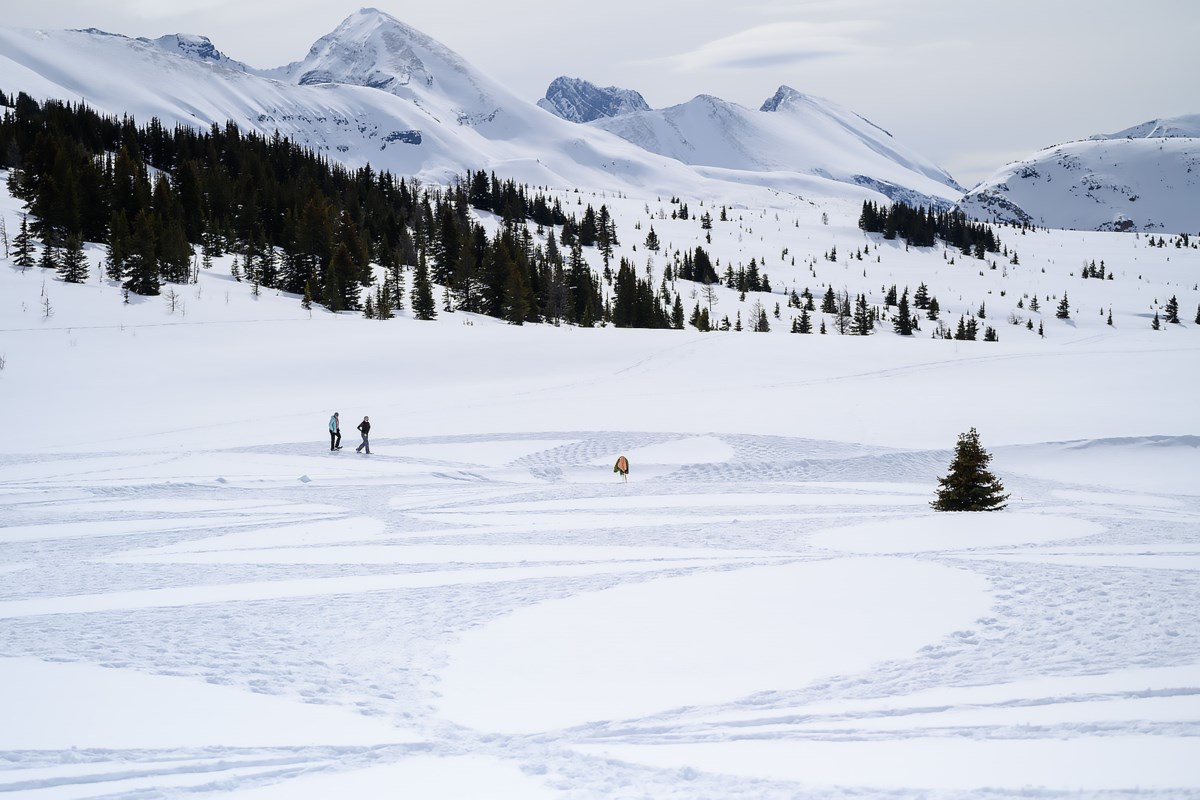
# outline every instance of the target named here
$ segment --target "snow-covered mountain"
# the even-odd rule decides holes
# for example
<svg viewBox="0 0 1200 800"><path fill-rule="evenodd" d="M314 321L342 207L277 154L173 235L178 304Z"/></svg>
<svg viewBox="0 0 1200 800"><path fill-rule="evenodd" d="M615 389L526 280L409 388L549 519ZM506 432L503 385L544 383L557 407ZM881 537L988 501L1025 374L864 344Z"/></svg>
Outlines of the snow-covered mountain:
<svg viewBox="0 0 1200 800"><path fill-rule="evenodd" d="M581 123L638 111L649 111L650 107L638 91L611 86L602 88L586 80L561 76L551 82L544 97L537 102L538 106L568 121Z"/></svg>
<svg viewBox="0 0 1200 800"><path fill-rule="evenodd" d="M1162 119L1156 119L1110 134L1102 134L1094 135L1089 139L1171 138L1200 138L1200 114L1194 114Z"/></svg>
<svg viewBox="0 0 1200 800"><path fill-rule="evenodd" d="M646 149L693 165L751 172L791 172L815 175L871 188L893 199L944 204L960 198L963 190L948 173L895 140L888 132L834 102L806 95L784 85L756 111L709 95L701 95L688 102L664 109L630 113L615 117L598 119L589 124L609 131Z"/></svg>
<svg viewBox="0 0 1200 800"><path fill-rule="evenodd" d="M494 120L504 106L515 105L502 89L488 80L456 53L425 34L376 9L364 9L344 20L334 31L318 40L304 59L264 74L303 86L331 84L367 87L384 91L434 113L438 118L464 125L473 125Z"/></svg>
<svg viewBox="0 0 1200 800"><path fill-rule="evenodd" d="M1173 233L1200 231L1200 114L1147 122L1118 132L1047 148L1026 159L1007 165L964 196L958 207L978 219L1025 223L1066 229L1155 231Z"/></svg>
<svg viewBox="0 0 1200 800"><path fill-rule="evenodd" d="M209 38L205 36L177 33L156 38L152 40L140 39L140 41L147 41L171 53L178 54L190 59L217 64L241 71L245 71L249 69L245 64L230 58L215 47ZM89 32L104 35L102 31L93 28Z"/></svg>
<svg viewBox="0 0 1200 800"><path fill-rule="evenodd" d="M232 121L244 130L281 135L353 167L365 165L445 183L467 170L482 169L534 184L618 191L633 188L738 203L747 195L776 190L808 196L869 197L877 190L958 199L953 184L928 177L927 162L906 153L899 161L886 153L901 150L882 132L847 112L799 136L786 115L742 113L759 117L761 153L755 154L753 127L697 125L686 141L704 137L706 158L689 157L688 147L645 146L653 140L566 121L519 97L432 38L375 9L361 9L313 46L303 60L270 70L255 69L224 56L206 37L178 34L157 40L136 39L96 30L0 30L0 85L7 91L87 103L103 113L203 127ZM788 151L805 151L804 158L784 158Z"/></svg>
<svg viewBox="0 0 1200 800"><path fill-rule="evenodd" d="M448 49L418 31L375 9L362 9L313 46L305 59L273 70L257 70L222 57L205 57L201 37L176 36L155 42L92 30L44 30L0 29L0 84L6 91L84 102L104 113L202 127L231 121L243 129L267 135L278 133L352 167L366 165L437 182L447 181L469 169L489 169L519 180L542 184L601 188L646 185L665 192L696 184L696 175L685 166L644 152L604 132L574 125L545 112L501 86Z"/></svg>

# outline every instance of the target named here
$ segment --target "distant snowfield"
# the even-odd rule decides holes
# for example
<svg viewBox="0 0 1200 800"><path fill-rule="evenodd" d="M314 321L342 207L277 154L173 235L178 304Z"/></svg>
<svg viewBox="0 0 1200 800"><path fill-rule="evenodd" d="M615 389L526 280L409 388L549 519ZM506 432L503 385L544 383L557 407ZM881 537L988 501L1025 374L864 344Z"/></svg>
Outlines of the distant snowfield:
<svg viewBox="0 0 1200 800"><path fill-rule="evenodd" d="M0 792L22 797L419 798L800 797L1181 797L1200 793L1200 433L1196 408L1200 336L1192 322L1151 332L1152 307L1172 294L1194 312L1197 251L1153 248L1129 235L1008 231L1022 262L1003 271L881 243L879 261L815 262L819 279L878 297L880 284L928 282L952 318L986 301L1000 344L911 339L789 335L787 306L768 334L517 327L451 313L432 323L303 312L296 298L252 293L220 265L178 291L184 307L172 315L161 297L126 304L107 281L74 287L0 260L0 410L8 422L0 469ZM772 285L818 288L804 258L861 246L852 205L830 200L831 226L803 201L744 212L741 229L715 227L713 249L727 259L770 255ZM939 515L927 508L957 435L976 426L1011 497L1009 510L989 515ZM1042 311L1046 337L1002 321L1029 292L1043 298L1066 288L1080 310L1066 323ZM1069 274L1088 256L1119 266L1118 281L1084 281ZM610 198L627 241L648 198ZM372 456L355 454L354 423L372 416ZM667 241L695 242L695 231L669 219L654 222ZM335 409L344 421L343 451L329 452L325 425ZM721 293L719 314L749 312L733 292ZM17 229L16 203L0 197L8 233ZM611 470L622 453L632 462L628 484ZM786 245L799 257L795 269L774 258Z"/></svg>

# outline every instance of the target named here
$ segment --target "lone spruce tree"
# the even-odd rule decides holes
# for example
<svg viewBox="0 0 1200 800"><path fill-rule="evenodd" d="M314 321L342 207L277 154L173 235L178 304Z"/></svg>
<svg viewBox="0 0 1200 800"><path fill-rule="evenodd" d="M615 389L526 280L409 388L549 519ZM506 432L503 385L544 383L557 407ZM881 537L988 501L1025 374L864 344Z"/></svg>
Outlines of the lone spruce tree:
<svg viewBox="0 0 1200 800"><path fill-rule="evenodd" d="M411 304L415 318L419 320L433 320L437 317L436 305L433 298L431 282L424 254L420 254L414 280L411 297Z"/></svg>
<svg viewBox="0 0 1200 800"><path fill-rule="evenodd" d="M969 432L960 435L947 477L938 479L937 499L930 504L933 509L939 511L994 511L1003 509L1009 496L998 478L986 468L993 457L985 451L981 444L976 429L972 428Z"/></svg>

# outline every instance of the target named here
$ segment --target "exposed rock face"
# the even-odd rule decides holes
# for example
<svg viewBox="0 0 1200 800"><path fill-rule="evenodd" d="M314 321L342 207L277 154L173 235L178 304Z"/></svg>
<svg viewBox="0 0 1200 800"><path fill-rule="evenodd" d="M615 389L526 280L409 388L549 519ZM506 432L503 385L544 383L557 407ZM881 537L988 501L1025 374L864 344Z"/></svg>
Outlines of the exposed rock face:
<svg viewBox="0 0 1200 800"><path fill-rule="evenodd" d="M615 87L599 87L585 80L558 76L548 87L545 98L537 102L539 106L555 115L573 122L584 123L637 111L647 111L651 108L637 91Z"/></svg>

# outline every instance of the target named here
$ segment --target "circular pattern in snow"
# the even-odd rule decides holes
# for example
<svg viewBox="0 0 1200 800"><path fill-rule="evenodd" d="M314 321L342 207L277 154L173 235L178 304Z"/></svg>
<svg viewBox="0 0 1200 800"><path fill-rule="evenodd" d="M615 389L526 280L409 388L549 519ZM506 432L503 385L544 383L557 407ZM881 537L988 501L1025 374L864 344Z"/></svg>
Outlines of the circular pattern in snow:
<svg viewBox="0 0 1200 800"><path fill-rule="evenodd" d="M931 513L923 517L880 521L816 532L808 541L812 546L851 553L882 554L956 551L1035 544L1085 537L1102 532L1104 527L1083 519L1047 515L999 512L989 513Z"/></svg>
<svg viewBox="0 0 1200 800"><path fill-rule="evenodd" d="M83 663L59 663L25 657L0 659L0 708L4 709L5 725L0 726L0 750L66 750L71 748L134 749L148 748L362 746L420 741L413 733L346 708L308 703L188 678L150 674Z"/></svg>
<svg viewBox="0 0 1200 800"><path fill-rule="evenodd" d="M441 713L457 723L484 730L526 733L579 725L592 721L632 718L682 706L725 702L760 691L797 689L820 677L862 670L881 660L903 658L985 613L991 604L985 580L970 572L908 559L860 558L824 560L657 580L577 595L524 608L463 636L442 675Z"/></svg>
<svg viewBox="0 0 1200 800"><path fill-rule="evenodd" d="M821 796L820 787L840 787L839 795L853 795L850 787L903 797L923 796L930 791L1032 797L1061 792L1106 793L1178 790L1173 796L1190 795L1197 782L1196 764L1200 758L1200 742L1193 736L1082 736L1074 738L969 739L940 736L871 741L785 741L747 740L704 743L637 745L581 745L576 748L588 754L659 767L803 782L813 795Z"/></svg>
<svg viewBox="0 0 1200 800"><path fill-rule="evenodd" d="M684 465L702 463L721 463L731 461L735 455L733 447L716 436L698 436L679 439L629 450L624 453L629 459L632 465ZM608 464L614 459L606 457L594 460L593 464Z"/></svg>

